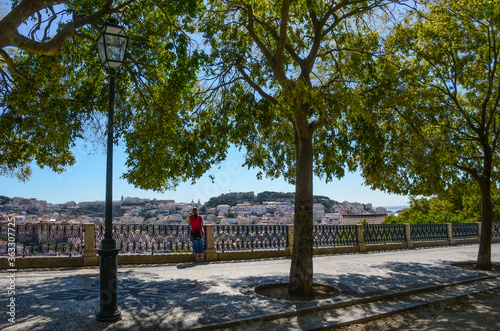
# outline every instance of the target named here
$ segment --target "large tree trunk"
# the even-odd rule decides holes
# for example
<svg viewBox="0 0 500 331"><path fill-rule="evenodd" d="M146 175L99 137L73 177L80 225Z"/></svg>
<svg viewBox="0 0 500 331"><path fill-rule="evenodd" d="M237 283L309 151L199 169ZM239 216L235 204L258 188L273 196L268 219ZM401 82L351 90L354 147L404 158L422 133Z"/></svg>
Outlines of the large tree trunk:
<svg viewBox="0 0 500 331"><path fill-rule="evenodd" d="M485 161L483 174L480 180L481 200L481 228L479 250L476 268L483 270L491 270L491 254L492 232L492 222L493 216L491 194L491 158L487 152L485 154Z"/></svg>
<svg viewBox="0 0 500 331"><path fill-rule="evenodd" d="M312 287L313 283L313 179L313 158L312 131L308 124L306 114L298 114L295 120L296 135L295 139L297 163L296 164L296 182L293 249L290 273L289 288L289 294L302 297L311 297L313 293Z"/></svg>

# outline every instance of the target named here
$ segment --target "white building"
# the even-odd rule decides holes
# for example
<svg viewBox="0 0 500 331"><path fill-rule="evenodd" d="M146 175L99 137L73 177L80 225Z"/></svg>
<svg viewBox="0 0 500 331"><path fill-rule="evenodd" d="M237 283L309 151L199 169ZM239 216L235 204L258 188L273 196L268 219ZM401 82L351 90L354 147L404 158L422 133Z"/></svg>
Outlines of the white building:
<svg viewBox="0 0 500 331"><path fill-rule="evenodd" d="M227 215L228 212L230 208L230 206L226 204L222 205L217 205L216 210L219 216L223 216Z"/></svg>
<svg viewBox="0 0 500 331"><path fill-rule="evenodd" d="M323 205L321 204L313 204L313 208L314 220L316 220L322 218L324 215L325 217L325 210Z"/></svg>
<svg viewBox="0 0 500 331"><path fill-rule="evenodd" d="M252 206L248 203L241 203L243 204L238 204L234 207L231 208L231 212L232 211L239 214L250 214L252 211Z"/></svg>
<svg viewBox="0 0 500 331"><path fill-rule="evenodd" d="M220 224L223 225L237 225L238 223L238 219L234 218L222 218Z"/></svg>
<svg viewBox="0 0 500 331"><path fill-rule="evenodd" d="M251 207L251 212L256 215L263 215L267 212L267 208L265 206L261 205L255 205Z"/></svg>

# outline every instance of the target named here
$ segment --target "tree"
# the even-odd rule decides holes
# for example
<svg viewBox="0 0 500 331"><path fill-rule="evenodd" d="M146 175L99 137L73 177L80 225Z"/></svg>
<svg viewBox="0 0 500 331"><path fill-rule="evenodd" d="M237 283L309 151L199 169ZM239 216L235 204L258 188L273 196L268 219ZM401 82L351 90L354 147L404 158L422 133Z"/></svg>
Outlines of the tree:
<svg viewBox="0 0 500 331"><path fill-rule="evenodd" d="M131 112L138 103L144 103L144 107L157 108L158 98L159 93L164 100L168 94L173 100L196 76L198 56L189 48L190 39L188 35L190 20L200 9L201 4L199 0L181 1L163 1L136 0L114 1L25 0L12 2L12 9L0 20L0 175L13 176L24 181L30 177L32 163L60 172L75 163L75 158L71 150L78 139L85 139L87 144L94 145L104 142L105 116L108 106L108 87L106 83L107 75L99 63L94 42L104 22L112 15L117 16L131 38L124 67L120 72L117 87L115 132L118 141L130 127Z"/></svg>
<svg viewBox="0 0 500 331"><path fill-rule="evenodd" d="M12 199L6 196L0 196L0 205L4 204L9 203Z"/></svg>
<svg viewBox="0 0 500 331"><path fill-rule="evenodd" d="M437 223L461 223L470 222L474 221L464 217L462 211L453 209L453 203L448 200L435 197L429 199L425 198L420 198L410 197L410 208L403 210L396 215L389 215L384 222L386 224L400 224L407 223L414 224Z"/></svg>
<svg viewBox="0 0 500 331"><path fill-rule="evenodd" d="M219 0L208 2L204 17L199 18L199 28L208 58L197 86L174 105L177 116L168 116L171 111L166 109L141 112L145 118L137 118L127 139L129 158L129 170L124 176L137 186L162 190L168 188L176 178L170 172L169 167L183 167L187 178L196 177L198 170L205 171L205 165L222 161L229 145L233 144L246 150L245 166L263 169L259 176L282 177L295 185L295 227L293 253L290 271L289 293L307 298L312 295L313 263L313 193L312 180L314 174L328 181L344 175L344 168L354 168L353 143L344 114L350 105L355 74L359 70L368 69L364 65L378 46L378 34L371 30L372 23L367 13L392 1L379 0L371 1L348 0L327 2L309 1L231 1ZM187 130L176 130L168 127L172 118L182 123ZM155 162L140 162L148 155L155 155ZM178 140L183 142L185 149L179 148ZM151 134L158 139L150 141Z"/></svg>
<svg viewBox="0 0 500 331"><path fill-rule="evenodd" d="M480 0L471 1L437 0L428 2L425 9L410 14L404 23L397 25L385 44L386 57L380 60L379 71L370 77L372 86L384 86L383 90L374 88L367 93L366 105L373 111L365 116L359 127L371 132L371 137L366 136L364 141L372 147L370 156L365 158L362 169L368 183L374 187L401 194L428 195L441 194L457 182L474 181L479 187L481 198L481 218L482 226L477 264L478 269L491 269L492 202L491 187L497 185L498 175L500 124L500 7L498 1Z"/></svg>
<svg viewBox="0 0 500 331"><path fill-rule="evenodd" d="M80 136L83 129L83 122L87 121L92 111L82 111L82 104L100 103L102 100L92 91L101 92L96 83L102 82L102 78L92 83L87 80L80 79L73 68L79 65L92 79L97 78L80 56L84 47L74 47L84 39L93 40L86 26L103 21L103 17L117 11L108 1L103 7L87 8L91 15L85 15L60 26L56 34L52 34L58 18L65 15L78 14L77 8L60 11L54 9L56 5L67 3L68 1L34 1L14 1L12 10L4 16L0 22L0 72L1 76L0 85L1 90L0 105L2 112L0 120L0 156L0 174L16 176L20 179L26 179L31 172L30 163L35 160L40 167L47 166L56 171L60 171L75 162L70 150L75 139ZM30 30L24 35L19 32L23 27ZM85 59L95 66L97 60Z"/></svg>

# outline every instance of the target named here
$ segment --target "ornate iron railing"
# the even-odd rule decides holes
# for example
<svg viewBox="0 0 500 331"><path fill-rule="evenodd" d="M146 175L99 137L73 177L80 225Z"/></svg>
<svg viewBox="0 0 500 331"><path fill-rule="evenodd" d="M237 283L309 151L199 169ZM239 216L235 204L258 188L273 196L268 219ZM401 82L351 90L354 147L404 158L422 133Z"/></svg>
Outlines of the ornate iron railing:
<svg viewBox="0 0 500 331"><path fill-rule="evenodd" d="M364 239L366 244L375 244L398 243L405 242L405 224L365 224L363 227L364 235Z"/></svg>
<svg viewBox="0 0 500 331"><path fill-rule="evenodd" d="M25 223L23 224L15 224L15 234L14 238L16 256L34 256L39 255L58 256L62 255L67 256L81 255L83 253L84 231L83 225L79 224L61 224L39 223ZM9 227L9 223L0 223L0 255L7 255L8 247Z"/></svg>
<svg viewBox="0 0 500 331"><path fill-rule="evenodd" d="M145 254L156 254L175 253L192 252L192 243L190 240L190 226L186 225L157 225L149 224L145 225L139 224L115 224L113 227L113 235L116 241L117 248L120 248L120 253ZM104 224L99 224L95 226L96 246L98 250L101 246L101 242L104 236Z"/></svg>
<svg viewBox="0 0 500 331"><path fill-rule="evenodd" d="M497 222L492 224L492 237L500 237L500 222Z"/></svg>
<svg viewBox="0 0 500 331"><path fill-rule="evenodd" d="M288 233L286 225L228 225L216 225L214 228L214 244L216 251L226 252L229 251L244 251L267 250L275 250L286 249L288 244Z"/></svg>
<svg viewBox="0 0 500 331"><path fill-rule="evenodd" d="M452 223L452 238L457 239L478 238L479 234L478 233L478 224L476 223Z"/></svg>
<svg viewBox="0 0 500 331"><path fill-rule="evenodd" d="M342 246L355 246L357 241L357 229L356 225L315 225L313 234L314 238L314 247L320 248Z"/></svg>
<svg viewBox="0 0 500 331"><path fill-rule="evenodd" d="M22 223L18 222L13 226L6 223L0 223L0 256L8 256L8 241L14 238L16 256L58 255L65 256L82 255L84 247L84 224ZM115 238L122 254L160 254L184 252L192 252L192 244L189 237L190 226L186 225L162 225L114 224L113 229ZM265 226L261 225L215 225L214 230L214 246L218 252L269 250L284 250L288 248L288 230L286 225ZM318 248L324 247L353 246L357 245L357 225L314 225L314 246ZM405 224L368 224L363 226L365 244L401 243L405 241ZM417 242L428 242L448 239L448 229L446 224L411 224L410 229L411 240ZM452 230L451 237L457 239L479 238L477 223L455 223L451 225ZM96 248L100 248L100 244L104 234L104 225L95 225L95 236ZM492 237L500 237L500 223L493 223ZM11 237L15 229L15 238Z"/></svg>
<svg viewBox="0 0 500 331"><path fill-rule="evenodd" d="M417 242L433 241L446 240L448 239L447 224L441 223L443 224L412 224L410 230L411 228L411 240Z"/></svg>

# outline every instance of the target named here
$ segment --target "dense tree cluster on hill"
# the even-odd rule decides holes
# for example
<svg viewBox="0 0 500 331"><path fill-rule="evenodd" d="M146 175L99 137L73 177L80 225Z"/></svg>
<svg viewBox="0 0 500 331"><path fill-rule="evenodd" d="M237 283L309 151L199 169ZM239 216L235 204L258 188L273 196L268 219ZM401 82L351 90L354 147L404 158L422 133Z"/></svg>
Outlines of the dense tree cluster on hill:
<svg viewBox="0 0 500 331"><path fill-rule="evenodd" d="M7 203L9 203L12 199L8 197L4 196L0 196L0 205Z"/></svg>
<svg viewBox="0 0 500 331"><path fill-rule="evenodd" d="M264 191L257 194L257 195L241 193L234 193L222 194L216 197L213 197L203 205L202 209L203 213L207 208L213 208L217 206L226 204L231 206L235 206L239 203L248 202L252 204L261 204L267 201L289 201L293 202L295 199L295 193L289 193L268 191ZM338 201L332 200L328 197L324 196L313 196L313 203L322 203L326 212L333 212L332 206L339 203Z"/></svg>

